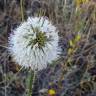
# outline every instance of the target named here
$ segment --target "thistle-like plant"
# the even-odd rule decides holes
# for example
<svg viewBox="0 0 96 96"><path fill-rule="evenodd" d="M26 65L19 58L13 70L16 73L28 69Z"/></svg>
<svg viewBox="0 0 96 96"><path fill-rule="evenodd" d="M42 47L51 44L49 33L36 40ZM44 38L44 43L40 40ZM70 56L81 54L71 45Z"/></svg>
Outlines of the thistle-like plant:
<svg viewBox="0 0 96 96"><path fill-rule="evenodd" d="M52 24L49 20L44 17L29 17L28 20L23 23L10 34L9 39L9 50L15 61L22 66L29 67L31 67L32 70L43 70L41 69L46 68L48 63L52 63L50 62L58 57L59 50L58 52L59 47L58 49L58 43L59 39L58 32L56 29L56 27L52 25Z"/></svg>
<svg viewBox="0 0 96 96"><path fill-rule="evenodd" d="M52 62L52 60L56 59L60 50L59 46L58 48L58 43L59 39L58 32L56 29L56 27L52 25L52 24L49 20L44 17L29 17L28 20L23 23L10 34L9 39L9 50L14 60L15 61L22 66L26 67L30 67L31 68L29 78L29 87L28 96L30 96L32 95L32 91L35 79L37 71L42 70L42 69L47 67L47 64ZM32 83L33 81L33 85Z"/></svg>

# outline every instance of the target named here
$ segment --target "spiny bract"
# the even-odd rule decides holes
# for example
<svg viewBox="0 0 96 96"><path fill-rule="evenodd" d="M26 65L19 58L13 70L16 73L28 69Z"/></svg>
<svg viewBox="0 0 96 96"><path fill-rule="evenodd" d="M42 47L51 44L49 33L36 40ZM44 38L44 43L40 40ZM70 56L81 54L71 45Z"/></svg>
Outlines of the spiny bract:
<svg viewBox="0 0 96 96"><path fill-rule="evenodd" d="M42 70L42 69L47 67L47 64L52 62L52 60L56 60L54 59L58 58L58 55L60 51L60 49L58 45L59 38L58 33L58 32L55 26L52 25L52 24L47 18L43 17L30 17L26 20L28 21L23 22L19 27L12 31L14 32L10 34L9 39L9 51L11 54L15 62L16 62L22 66L29 67L31 67L33 71L34 70Z"/></svg>

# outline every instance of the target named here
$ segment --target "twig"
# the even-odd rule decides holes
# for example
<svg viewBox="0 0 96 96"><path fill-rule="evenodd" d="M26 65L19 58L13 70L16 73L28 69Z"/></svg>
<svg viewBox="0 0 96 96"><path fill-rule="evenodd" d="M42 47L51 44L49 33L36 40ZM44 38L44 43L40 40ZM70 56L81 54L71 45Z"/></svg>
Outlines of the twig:
<svg viewBox="0 0 96 96"><path fill-rule="evenodd" d="M6 46L0 45L0 47L8 49L8 47Z"/></svg>
<svg viewBox="0 0 96 96"><path fill-rule="evenodd" d="M23 4L23 0L20 0L20 2L21 14L22 21L24 21L24 15Z"/></svg>

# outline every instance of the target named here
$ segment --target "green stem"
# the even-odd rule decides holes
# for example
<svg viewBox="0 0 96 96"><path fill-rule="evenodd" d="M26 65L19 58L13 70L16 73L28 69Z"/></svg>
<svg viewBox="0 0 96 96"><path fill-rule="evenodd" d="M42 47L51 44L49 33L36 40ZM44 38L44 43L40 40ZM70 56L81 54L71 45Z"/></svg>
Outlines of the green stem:
<svg viewBox="0 0 96 96"><path fill-rule="evenodd" d="M21 14L22 21L24 21L24 15L23 4L24 4L23 0L20 0L20 4Z"/></svg>
<svg viewBox="0 0 96 96"><path fill-rule="evenodd" d="M36 71L32 72L34 71L30 70L29 83L29 85L28 96L32 96L32 93L34 86L36 75Z"/></svg>

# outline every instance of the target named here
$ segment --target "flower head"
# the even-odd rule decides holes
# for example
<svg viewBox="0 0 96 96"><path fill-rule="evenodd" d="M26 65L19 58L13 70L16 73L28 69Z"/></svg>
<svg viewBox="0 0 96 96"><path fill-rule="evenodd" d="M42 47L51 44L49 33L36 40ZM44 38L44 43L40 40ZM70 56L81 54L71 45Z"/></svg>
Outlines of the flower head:
<svg viewBox="0 0 96 96"><path fill-rule="evenodd" d="M56 59L58 56L59 50L60 48L58 46L59 37L58 36L58 31L57 31L55 26L53 26L51 22L47 19L44 17L29 17L28 20L23 23L10 34L9 39L9 50L13 58L16 62L22 66L29 67L31 67L33 71L35 69L42 70L42 69L47 67L47 64L52 62L52 60Z"/></svg>
<svg viewBox="0 0 96 96"><path fill-rule="evenodd" d="M48 91L48 95L51 96L52 96L56 95L56 91L53 89L49 89Z"/></svg>

